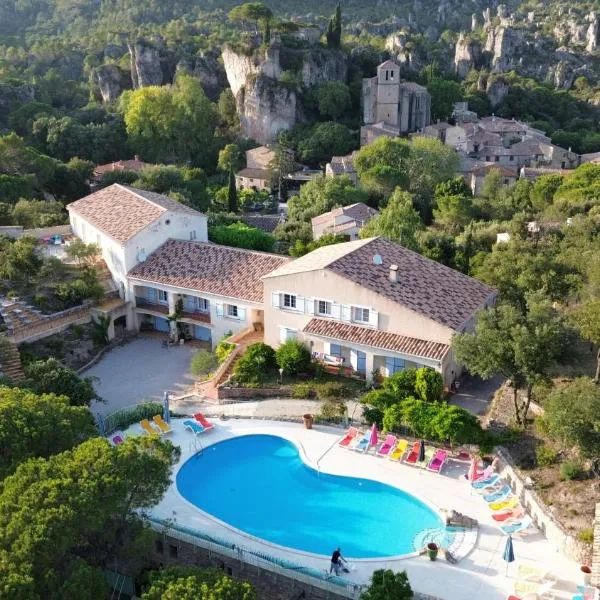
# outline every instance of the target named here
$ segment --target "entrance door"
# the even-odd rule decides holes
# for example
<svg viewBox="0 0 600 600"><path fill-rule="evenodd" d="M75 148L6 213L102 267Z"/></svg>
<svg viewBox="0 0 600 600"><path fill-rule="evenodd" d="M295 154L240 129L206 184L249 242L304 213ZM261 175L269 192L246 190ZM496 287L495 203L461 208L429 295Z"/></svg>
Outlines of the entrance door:
<svg viewBox="0 0 600 600"><path fill-rule="evenodd" d="M366 353L356 350L351 349L351 365L354 370L360 373L366 373Z"/></svg>

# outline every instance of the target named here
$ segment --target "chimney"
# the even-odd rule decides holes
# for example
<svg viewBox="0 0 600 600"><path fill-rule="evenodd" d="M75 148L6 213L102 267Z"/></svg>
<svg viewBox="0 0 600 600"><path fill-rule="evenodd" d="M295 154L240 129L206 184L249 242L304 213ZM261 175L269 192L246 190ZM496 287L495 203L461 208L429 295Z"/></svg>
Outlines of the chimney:
<svg viewBox="0 0 600 600"><path fill-rule="evenodd" d="M391 266L390 264L389 274L389 278L391 282L397 282L398 280L398 265L394 264L392 264Z"/></svg>

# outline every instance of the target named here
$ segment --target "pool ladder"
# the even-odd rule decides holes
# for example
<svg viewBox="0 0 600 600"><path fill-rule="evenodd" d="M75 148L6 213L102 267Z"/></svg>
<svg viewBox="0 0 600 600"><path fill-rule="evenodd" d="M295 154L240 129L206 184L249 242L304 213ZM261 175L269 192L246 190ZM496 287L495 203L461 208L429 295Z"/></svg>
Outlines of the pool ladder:
<svg viewBox="0 0 600 600"><path fill-rule="evenodd" d="M194 436L193 442L192 440L189 445L189 450L191 454L198 456L202 456L204 448L201 442L198 438L197 436Z"/></svg>

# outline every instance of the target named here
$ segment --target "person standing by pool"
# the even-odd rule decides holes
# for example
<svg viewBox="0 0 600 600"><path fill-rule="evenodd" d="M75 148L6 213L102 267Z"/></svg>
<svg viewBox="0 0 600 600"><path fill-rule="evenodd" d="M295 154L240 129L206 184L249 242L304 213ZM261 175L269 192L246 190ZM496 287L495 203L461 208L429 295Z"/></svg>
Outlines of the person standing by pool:
<svg viewBox="0 0 600 600"><path fill-rule="evenodd" d="M338 547L332 554L331 560L330 573L333 571L337 577L339 576L342 569L345 561L341 554L341 549Z"/></svg>

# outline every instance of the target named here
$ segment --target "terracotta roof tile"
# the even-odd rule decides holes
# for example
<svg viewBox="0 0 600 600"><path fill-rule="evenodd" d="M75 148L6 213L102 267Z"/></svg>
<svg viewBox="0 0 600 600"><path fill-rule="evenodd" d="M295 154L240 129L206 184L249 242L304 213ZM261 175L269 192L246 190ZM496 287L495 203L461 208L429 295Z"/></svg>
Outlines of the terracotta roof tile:
<svg viewBox="0 0 600 600"><path fill-rule="evenodd" d="M338 258L329 264L326 268L342 277L383 296L433 320L454 329L459 329L477 310L482 308L497 293L494 289L472 278L383 238L372 238L369 242ZM392 263L398 266L398 280L394 282L390 280L389 273ZM382 257L381 265L374 264L373 258L376 254Z"/></svg>
<svg viewBox="0 0 600 600"><path fill-rule="evenodd" d="M199 216L201 213L163 195L118 184L114 184L69 204L66 209L74 212L95 227L118 242L123 243L154 222L165 212L169 211Z"/></svg>
<svg viewBox="0 0 600 600"><path fill-rule="evenodd" d="M447 344L439 343L405 336L390 332L374 330L370 328L333 321L325 319L312 318L303 329L304 333L362 345L383 350L441 361L451 347Z"/></svg>
<svg viewBox="0 0 600 600"><path fill-rule="evenodd" d="M260 278L291 259L282 256L207 243L176 240L170 239L161 246L144 261L132 269L128 275L135 279L179 287L206 293L256 302L263 302L263 284Z"/></svg>

